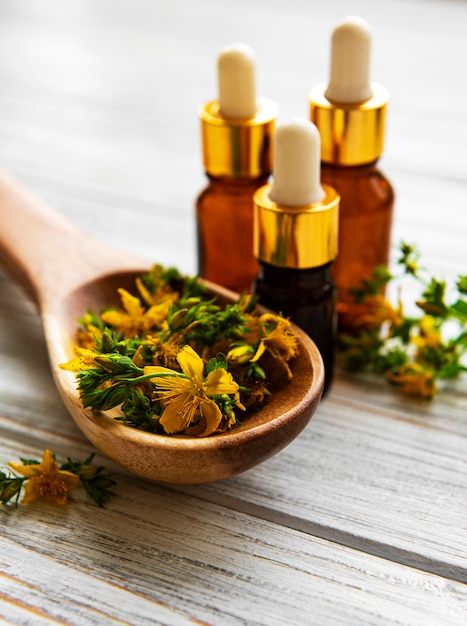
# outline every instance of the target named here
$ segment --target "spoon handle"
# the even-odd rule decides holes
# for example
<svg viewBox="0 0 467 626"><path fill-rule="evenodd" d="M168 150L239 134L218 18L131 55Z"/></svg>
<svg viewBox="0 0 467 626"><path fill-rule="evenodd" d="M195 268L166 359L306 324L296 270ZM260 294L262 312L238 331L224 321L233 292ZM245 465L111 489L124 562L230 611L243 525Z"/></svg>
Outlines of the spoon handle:
<svg viewBox="0 0 467 626"><path fill-rule="evenodd" d="M0 263L23 288L41 310L58 298L61 294L98 275L118 269L141 267L141 261L121 251L114 249L83 231L61 214L32 193L8 172L0 169Z"/></svg>

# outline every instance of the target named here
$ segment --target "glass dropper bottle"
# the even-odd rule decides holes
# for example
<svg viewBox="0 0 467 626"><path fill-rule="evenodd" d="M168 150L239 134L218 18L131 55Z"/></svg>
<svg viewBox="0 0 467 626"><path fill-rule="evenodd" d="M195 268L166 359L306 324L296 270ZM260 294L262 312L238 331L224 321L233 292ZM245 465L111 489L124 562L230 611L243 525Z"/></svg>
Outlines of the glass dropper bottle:
<svg viewBox="0 0 467 626"><path fill-rule="evenodd" d="M329 386L333 375L336 344L337 319L336 314L337 295L330 269L337 254L339 195L332 187L320 184L320 139L318 130L309 120L296 119L278 126L274 139L274 155L273 182L260 188L254 195L254 253L259 263L260 269L252 291L259 296L263 305L289 318L309 335L320 351L325 367L325 391Z"/></svg>
<svg viewBox="0 0 467 626"><path fill-rule="evenodd" d="M321 182L334 186L341 196L339 224L339 254L332 268L339 294L338 314L339 330L351 333L355 327L357 309L352 292L364 279L370 278L375 268L389 263L394 194L391 184L377 166L377 162L383 150L386 115L389 94L384 86L369 81L370 68L371 34L369 24L360 17L349 16L336 26L332 34L330 80L328 84L319 84L312 89L309 96L310 118L318 127L321 137Z"/></svg>
<svg viewBox="0 0 467 626"><path fill-rule="evenodd" d="M259 267L252 253L253 229L253 217L252 198L256 189L266 183L271 173L272 161L272 139L278 108L272 100L256 96L256 61L254 52L248 45L240 43L225 47L217 58L219 98L206 104L200 108L204 168L208 177L208 186L200 193L196 203L198 258L198 272L201 277L238 292L250 289Z"/></svg>

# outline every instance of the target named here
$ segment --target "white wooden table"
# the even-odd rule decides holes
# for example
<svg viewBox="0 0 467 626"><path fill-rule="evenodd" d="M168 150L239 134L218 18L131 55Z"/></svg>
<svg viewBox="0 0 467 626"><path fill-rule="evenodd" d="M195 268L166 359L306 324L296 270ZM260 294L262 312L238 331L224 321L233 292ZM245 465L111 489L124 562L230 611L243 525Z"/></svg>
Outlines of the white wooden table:
<svg viewBox="0 0 467 626"><path fill-rule="evenodd" d="M96 461L117 474L116 496L101 510L78 494L64 509L42 503L0 508L0 622L7 624L189 624L364 624L459 625L467 623L467 381L448 385L430 404L398 395L383 381L339 372L333 387L304 433L282 453L241 476L206 486L178 488L147 482L124 472L99 454ZM0 0L0 163L68 217L103 240L146 258L193 273L197 270L193 200L203 185L197 105L216 96L215 57L225 44L244 40L257 52L259 92L278 101L282 119L307 115L307 90L327 77L330 30L350 11L368 19L374 32L373 78L387 85L392 93L385 154L381 164L397 190L394 251L401 238L418 243L429 271L450 278L467 269L467 39L467 3L451 0L425 1L369 0L314 2L179 0ZM37 458L49 446L60 458L84 458L92 449L68 415L52 382L40 320L31 304L5 274L0 274L0 466L21 457Z"/></svg>

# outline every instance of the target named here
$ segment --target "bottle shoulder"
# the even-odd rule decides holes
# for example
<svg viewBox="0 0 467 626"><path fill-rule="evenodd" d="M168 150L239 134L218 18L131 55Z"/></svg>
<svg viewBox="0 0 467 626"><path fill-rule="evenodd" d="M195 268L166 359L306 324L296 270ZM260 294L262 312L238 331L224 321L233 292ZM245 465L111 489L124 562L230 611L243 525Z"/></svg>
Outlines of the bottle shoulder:
<svg viewBox="0 0 467 626"><path fill-rule="evenodd" d="M206 186L199 192L196 202L197 206L207 206L212 205L221 206L225 205L226 207L235 202L236 205L245 205L252 206L253 195L257 189L267 183L268 177L264 177L251 179L221 179L209 178Z"/></svg>
<svg viewBox="0 0 467 626"><path fill-rule="evenodd" d="M341 206L353 202L357 202L361 204L393 206L394 198L394 190L392 184L386 176L375 163L361 166L337 166L323 163L321 167L321 179L322 183L327 184L336 189L341 196Z"/></svg>
<svg viewBox="0 0 467 626"><path fill-rule="evenodd" d="M228 194L236 194L251 193L261 186L267 183L270 175L266 175L255 178L217 178L208 176L206 185L200 194L215 194L219 193Z"/></svg>

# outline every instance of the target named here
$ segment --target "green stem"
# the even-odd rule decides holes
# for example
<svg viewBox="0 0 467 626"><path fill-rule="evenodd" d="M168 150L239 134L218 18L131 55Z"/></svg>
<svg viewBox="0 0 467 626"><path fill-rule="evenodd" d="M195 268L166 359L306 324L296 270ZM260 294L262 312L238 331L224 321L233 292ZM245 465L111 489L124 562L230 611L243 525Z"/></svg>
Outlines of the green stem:
<svg viewBox="0 0 467 626"><path fill-rule="evenodd" d="M154 378L161 377L181 377L187 379L190 377L180 372L168 372L166 373L155 373L143 375L135 378L122 378L117 381L120 382L126 382L132 385L138 384L140 382Z"/></svg>

